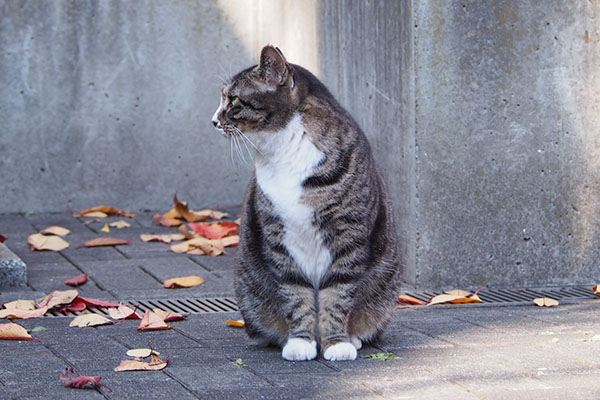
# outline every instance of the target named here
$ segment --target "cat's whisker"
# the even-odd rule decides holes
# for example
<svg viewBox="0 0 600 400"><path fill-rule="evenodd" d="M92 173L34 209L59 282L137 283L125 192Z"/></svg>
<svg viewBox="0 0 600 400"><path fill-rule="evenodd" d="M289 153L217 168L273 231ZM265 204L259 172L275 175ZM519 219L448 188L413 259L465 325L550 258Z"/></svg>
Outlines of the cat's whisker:
<svg viewBox="0 0 600 400"><path fill-rule="evenodd" d="M236 146L236 152L240 161L241 161L248 166L250 166L243 153L243 150L239 142L240 138L239 136L234 134L233 136L232 134L232 138L234 138L234 142Z"/></svg>
<svg viewBox="0 0 600 400"><path fill-rule="evenodd" d="M236 130L244 139L246 141L261 155L263 155L259 148L255 145L251 139L240 130L236 126Z"/></svg>

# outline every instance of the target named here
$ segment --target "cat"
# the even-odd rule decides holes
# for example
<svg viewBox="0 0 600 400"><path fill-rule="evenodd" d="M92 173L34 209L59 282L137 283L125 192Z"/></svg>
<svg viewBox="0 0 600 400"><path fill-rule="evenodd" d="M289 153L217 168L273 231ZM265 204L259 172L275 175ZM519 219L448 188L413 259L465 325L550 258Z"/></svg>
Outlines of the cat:
<svg viewBox="0 0 600 400"><path fill-rule="evenodd" d="M266 344L281 346L283 358L293 361L311 360L317 357L319 349L326 360L354 360L363 343L372 341L382 332L394 307L401 269L391 207L382 177L375 164L367 139L350 114L343 109L326 88L312 73L300 66L288 63L279 48L268 45L262 49L259 64L240 72L224 85L219 106L212 119L215 128L229 138L245 145L253 153L254 171L245 196L242 212L241 238L234 283L238 303L248 335Z"/></svg>

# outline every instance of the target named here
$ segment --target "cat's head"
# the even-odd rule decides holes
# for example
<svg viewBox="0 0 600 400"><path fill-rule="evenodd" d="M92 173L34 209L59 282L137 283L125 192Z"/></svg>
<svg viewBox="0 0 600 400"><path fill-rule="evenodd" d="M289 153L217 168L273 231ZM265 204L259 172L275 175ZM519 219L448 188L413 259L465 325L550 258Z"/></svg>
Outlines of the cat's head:
<svg viewBox="0 0 600 400"><path fill-rule="evenodd" d="M282 53L278 48L268 45L263 48L261 52L260 63L237 74L222 88L220 104L212 118L213 125L222 133L226 135L236 135L236 129L246 134L257 132L276 131L284 127L293 116L296 105L295 86L293 72L293 66L287 63Z"/></svg>

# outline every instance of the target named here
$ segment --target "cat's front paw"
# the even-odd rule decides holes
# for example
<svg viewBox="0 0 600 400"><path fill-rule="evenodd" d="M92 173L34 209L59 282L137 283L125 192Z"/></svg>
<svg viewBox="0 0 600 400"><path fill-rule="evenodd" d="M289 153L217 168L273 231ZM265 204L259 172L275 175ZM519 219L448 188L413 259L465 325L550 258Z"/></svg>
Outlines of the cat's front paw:
<svg viewBox="0 0 600 400"><path fill-rule="evenodd" d="M357 349L352 343L348 342L339 342L327 348L324 353L324 359L331 361L336 361L355 360L357 357Z"/></svg>
<svg viewBox="0 0 600 400"><path fill-rule="evenodd" d="M300 361L311 360L317 357L317 345L316 341L310 342L304 339L298 338L292 338L287 341L286 345L282 348L282 357L287 360L292 361Z"/></svg>

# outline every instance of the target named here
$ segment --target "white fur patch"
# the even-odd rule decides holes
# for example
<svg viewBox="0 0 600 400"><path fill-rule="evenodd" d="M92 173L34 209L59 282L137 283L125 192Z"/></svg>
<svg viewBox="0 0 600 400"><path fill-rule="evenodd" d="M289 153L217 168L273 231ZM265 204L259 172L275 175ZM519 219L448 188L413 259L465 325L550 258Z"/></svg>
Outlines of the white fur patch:
<svg viewBox="0 0 600 400"><path fill-rule="evenodd" d="M351 336L350 339L351 342L356 349L356 350L360 350L362 347L362 343L361 339L356 336Z"/></svg>
<svg viewBox="0 0 600 400"><path fill-rule="evenodd" d="M296 115L290 122L286 128L278 132L262 132L256 135L256 144L260 150L256 155L255 160L257 181L259 186L273 204L281 217L284 224L284 244L307 278L317 287L320 280L331 264L332 258L330 251L325 246L321 235L314 224L314 209L301 202L302 190L302 184L312 173L314 169L323 158L325 154L317 149L305 132L300 116Z"/></svg>
<svg viewBox="0 0 600 400"><path fill-rule="evenodd" d="M339 342L334 345L329 347L325 352L323 356L327 360L332 361L336 361L355 360L357 357L357 349L352 343L348 342Z"/></svg>
<svg viewBox="0 0 600 400"><path fill-rule="evenodd" d="M290 338L282 350L282 357L287 360L292 361L300 361L311 360L317 357L317 346L316 341L308 342L307 340L299 338Z"/></svg>

